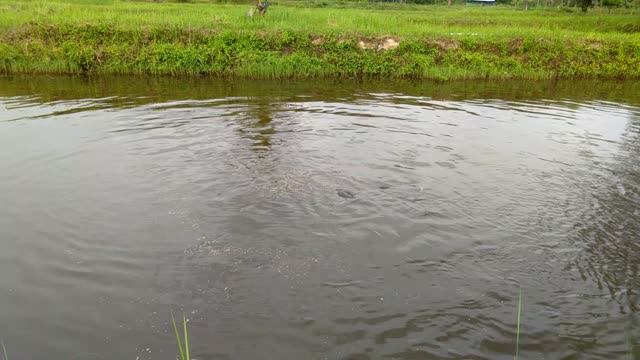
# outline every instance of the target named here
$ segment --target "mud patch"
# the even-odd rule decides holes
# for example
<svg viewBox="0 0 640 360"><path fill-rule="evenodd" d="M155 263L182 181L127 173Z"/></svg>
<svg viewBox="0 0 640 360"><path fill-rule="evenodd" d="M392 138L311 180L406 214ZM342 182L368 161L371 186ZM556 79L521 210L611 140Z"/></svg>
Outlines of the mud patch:
<svg viewBox="0 0 640 360"><path fill-rule="evenodd" d="M516 52L522 50L523 46L523 40L518 38L519 39L515 39L509 43L508 47L511 52Z"/></svg>
<svg viewBox="0 0 640 360"><path fill-rule="evenodd" d="M594 41L590 41L592 42L588 42L587 47L591 50L602 50L603 48L603 44L600 42Z"/></svg>
<svg viewBox="0 0 640 360"><path fill-rule="evenodd" d="M434 40L431 44L437 46L439 49L444 50L455 50L459 48L459 46L458 42L453 40L447 39L442 39L438 40Z"/></svg>
<svg viewBox="0 0 640 360"><path fill-rule="evenodd" d="M385 37L377 39L361 39L358 43L358 48L365 50L377 50L377 51L394 49L398 47L400 43L398 39L391 37Z"/></svg>

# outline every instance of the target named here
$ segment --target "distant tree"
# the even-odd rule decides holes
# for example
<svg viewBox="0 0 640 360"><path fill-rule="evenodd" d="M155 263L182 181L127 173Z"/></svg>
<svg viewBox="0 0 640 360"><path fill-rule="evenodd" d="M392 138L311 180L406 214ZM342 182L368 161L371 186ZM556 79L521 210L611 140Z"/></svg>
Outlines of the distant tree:
<svg viewBox="0 0 640 360"><path fill-rule="evenodd" d="M621 7L625 5L625 0L602 0L602 4L603 6L608 8L610 12L613 8L616 8Z"/></svg>
<svg viewBox="0 0 640 360"><path fill-rule="evenodd" d="M588 8L593 7L593 0L578 0L578 4L580 5L582 12L587 12Z"/></svg>

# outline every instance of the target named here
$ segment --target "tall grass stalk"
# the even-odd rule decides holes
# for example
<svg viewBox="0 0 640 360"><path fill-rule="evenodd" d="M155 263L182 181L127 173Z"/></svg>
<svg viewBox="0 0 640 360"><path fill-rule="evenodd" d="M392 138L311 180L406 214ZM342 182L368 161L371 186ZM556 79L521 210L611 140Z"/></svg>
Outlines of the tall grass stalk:
<svg viewBox="0 0 640 360"><path fill-rule="evenodd" d="M183 313L183 324L184 338L185 344L186 360L191 360L190 356L190 352L189 345L187 328L186 319L185 315Z"/></svg>
<svg viewBox="0 0 640 360"><path fill-rule="evenodd" d="M4 345L4 341L1 342L4 358L2 359L7 360L8 360L8 357L5 344Z"/></svg>
<svg viewBox="0 0 640 360"><path fill-rule="evenodd" d="M520 329L521 317L522 297L522 290L520 287L519 292L518 308L517 321L517 326L516 343L516 347L515 360L518 360L519 356L519 345Z"/></svg>
<svg viewBox="0 0 640 360"><path fill-rule="evenodd" d="M187 326L186 322L186 318L183 313L183 322L184 344L184 349L175 319L173 312L172 310L171 312L172 323L179 350L180 360L191 360L190 355Z"/></svg>

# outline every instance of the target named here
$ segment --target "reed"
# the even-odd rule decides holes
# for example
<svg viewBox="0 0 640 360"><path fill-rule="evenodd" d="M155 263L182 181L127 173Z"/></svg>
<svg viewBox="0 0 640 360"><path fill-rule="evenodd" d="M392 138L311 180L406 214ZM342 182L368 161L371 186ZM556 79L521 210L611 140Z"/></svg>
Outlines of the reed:
<svg viewBox="0 0 640 360"><path fill-rule="evenodd" d="M179 352L180 360L192 360L190 356L189 340L188 339L187 323L185 315L183 313L183 334L184 346L180 335L178 329L174 315L171 310L171 315L172 323L178 347Z"/></svg>
<svg viewBox="0 0 640 360"><path fill-rule="evenodd" d="M189 353L189 335L187 331L187 318L182 313L182 324L184 340L184 348L182 341L178 327L175 317L173 315L173 311L171 311L171 322L173 325L173 330L176 337L176 341L178 344L178 355L180 355L180 360L191 360L191 357Z"/></svg>

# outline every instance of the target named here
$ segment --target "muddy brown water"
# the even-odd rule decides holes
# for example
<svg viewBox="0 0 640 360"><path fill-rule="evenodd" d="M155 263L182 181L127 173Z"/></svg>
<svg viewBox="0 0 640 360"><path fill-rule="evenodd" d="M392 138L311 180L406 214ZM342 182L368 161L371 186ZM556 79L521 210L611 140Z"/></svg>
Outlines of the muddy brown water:
<svg viewBox="0 0 640 360"><path fill-rule="evenodd" d="M0 77L0 333L11 359L175 359L176 349L168 310L188 316L192 357L201 359L513 359L515 353L518 292L522 288L520 359L640 359L640 82L387 82L315 81L283 82L128 77L91 78L41 77Z"/></svg>

